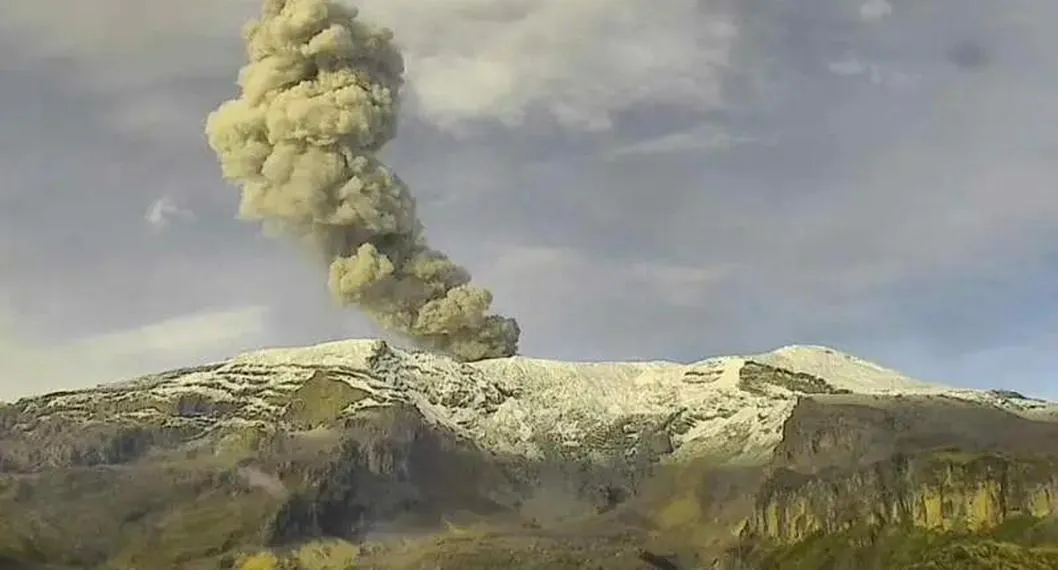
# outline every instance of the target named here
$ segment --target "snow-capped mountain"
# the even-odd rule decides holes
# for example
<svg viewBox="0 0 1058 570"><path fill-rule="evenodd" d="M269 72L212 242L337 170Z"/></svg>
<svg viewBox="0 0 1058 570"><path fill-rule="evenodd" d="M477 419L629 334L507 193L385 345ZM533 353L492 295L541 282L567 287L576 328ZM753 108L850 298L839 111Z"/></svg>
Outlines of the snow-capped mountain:
<svg viewBox="0 0 1058 570"><path fill-rule="evenodd" d="M790 346L759 355L715 357L689 364L666 362L568 362L516 357L463 364L439 355L397 349L380 340L349 340L308 347L269 349L246 353L221 363L171 371L89 389L45 395L20 401L21 417L36 423L59 417L88 423L126 421L189 427L205 434L229 426L281 423L290 408L291 395L311 380L324 378L345 384L357 393L336 412L350 416L361 410L400 403L415 406L430 423L443 426L490 450L536 458L551 453L596 454L654 433L664 433L672 456L714 453L739 462L765 461L781 438L782 427L798 400L808 394L931 395L976 401L1024 414L1052 408L1049 403L1021 398L1016 394L963 389L923 382L824 346ZM97 414L102 405L109 411L104 418Z"/></svg>
<svg viewBox="0 0 1058 570"><path fill-rule="evenodd" d="M433 354L396 349L382 340L362 340L250 352L215 364L184 368L82 390L51 393L0 406L0 519L0 560L62 562L26 568L127 568L227 568L248 552L327 536L362 545L357 568L418 568L448 555L446 568L497 567L517 556L571 561L566 567L644 568L644 553L676 553L686 564L650 567L758 568L751 557L822 534L845 545L845 532L864 524L927 529L994 528L1027 513L1041 521L1058 513L1058 422L1058 407L1009 392L959 389L917 380L826 347L792 346L762 354L711 358L688 364L665 362L563 362L517 357L466 364ZM406 554L410 535L421 558L394 567ZM488 530L469 544L459 525Z"/></svg>

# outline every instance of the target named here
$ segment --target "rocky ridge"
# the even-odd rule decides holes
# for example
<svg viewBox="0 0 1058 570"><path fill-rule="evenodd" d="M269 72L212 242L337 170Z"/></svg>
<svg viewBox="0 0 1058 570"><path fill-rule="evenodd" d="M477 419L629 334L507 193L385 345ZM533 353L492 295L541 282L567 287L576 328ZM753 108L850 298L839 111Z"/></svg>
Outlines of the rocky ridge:
<svg viewBox="0 0 1058 570"><path fill-rule="evenodd" d="M584 567L586 556L625 561L603 567L656 568L641 555L660 549L694 556L680 568L719 563L720 567L793 567L782 546L860 531L860 524L910 526L932 532L988 531L1018 517L1047 520L1058 508L1058 424L1046 420L1058 407L1011 392L960 389L918 381L827 347L791 346L764 354L713 358L694 363L572 363L517 357L466 364L369 340L252 352L215 364L186 368L82 390L41 395L0 406L0 510L13 514L0 522L0 561L17 560L31 568L214 568L234 565L239 552L330 536L357 542L390 535L430 536L454 522L507 529L465 551L447 541L422 547L441 549L430 556L453 556L450 567L490 567L518 545L553 554L552 567ZM387 549L363 556L358 567L420 567L424 555ZM208 539L187 528L209 528Z"/></svg>
<svg viewBox="0 0 1058 570"><path fill-rule="evenodd" d="M88 389L42 395L11 404L1 426L29 434L57 421L73 421L89 427L95 424L137 426L150 425L186 435L206 437L225 428L266 427L299 418L290 400L299 391L323 382L339 383L345 400L316 423L355 415L363 410L396 405L414 406L429 421L497 452L542 457L546 448L591 451L620 445L620 441L599 441L607 435L631 439L651 425L671 436L673 451L698 455L704 452L724 453L732 461L765 461L781 438L781 428L799 398L809 395L847 393L871 395L934 395L980 403L1027 415L1058 408L1050 403L1008 392L960 389L923 382L825 347L793 346L758 355L713 358L690 364L664 362L576 363L518 357L467 364L425 352L402 351L379 340L353 340L300 348L271 349L241 354L225 362L175 370Z"/></svg>

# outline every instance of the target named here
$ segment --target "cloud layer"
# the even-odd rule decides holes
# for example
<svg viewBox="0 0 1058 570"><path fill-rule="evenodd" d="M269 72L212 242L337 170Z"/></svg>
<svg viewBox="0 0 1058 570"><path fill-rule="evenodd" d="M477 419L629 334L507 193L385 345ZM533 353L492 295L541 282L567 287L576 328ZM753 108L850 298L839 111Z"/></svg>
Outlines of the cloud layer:
<svg viewBox="0 0 1058 570"><path fill-rule="evenodd" d="M1058 20L1058 4L1044 0L901 2L827 0L808 7L753 0L741 2L675 0L662 6L629 0L537 1L365 0L363 14L393 28L408 60L407 100L400 136L384 155L420 198L420 213L432 241L466 264L497 296L497 309L522 320L524 353L585 358L694 358L722 352L763 350L792 342L829 343L929 379L1046 390L1040 371L1058 364L1053 358L1058 270L1058 202L1053 182L1058 174L1058 42L1049 24ZM175 4L144 0L141 15L116 0L89 0L82 14L59 10L47 0L10 0L0 5L0 61L6 77L0 95L7 105L0 160L11 183L0 192L3 276L24 321L57 338L101 328L128 328L237 299L237 291L253 282L254 300L274 310L270 342L299 343L348 334L378 334L355 316L331 311L322 287L291 253L238 227L200 131L204 114L236 92L229 76L242 62L237 27L258 8L255 1L200 2L200 21L172 13ZM196 222L146 235L144 211L163 196L196 213Z"/></svg>
<svg viewBox="0 0 1058 570"><path fill-rule="evenodd" d="M182 315L139 327L78 338L61 344L32 342L27 339L26 331L14 325L7 314L0 318L0 401L7 401L46 390L72 389L147 373L160 369L152 367L177 367L207 359L220 359L251 348L265 338L267 309L261 307L244 307Z"/></svg>

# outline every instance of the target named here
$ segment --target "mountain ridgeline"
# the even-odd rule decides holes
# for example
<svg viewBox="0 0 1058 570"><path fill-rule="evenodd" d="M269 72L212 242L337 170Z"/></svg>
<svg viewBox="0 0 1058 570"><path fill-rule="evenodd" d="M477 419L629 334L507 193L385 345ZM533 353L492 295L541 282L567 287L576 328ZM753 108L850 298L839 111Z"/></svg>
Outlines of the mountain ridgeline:
<svg viewBox="0 0 1058 570"><path fill-rule="evenodd" d="M0 407L0 569L275 569L360 568L852 569L1057 568L1058 553L1058 406L1010 392L969 390L926 384L826 347L788 347L760 355L714 358L694 363L569 363L514 357L467 363L431 354L399 350L381 341L364 340L247 353L216 364L180 369L93 388L26 398Z"/></svg>

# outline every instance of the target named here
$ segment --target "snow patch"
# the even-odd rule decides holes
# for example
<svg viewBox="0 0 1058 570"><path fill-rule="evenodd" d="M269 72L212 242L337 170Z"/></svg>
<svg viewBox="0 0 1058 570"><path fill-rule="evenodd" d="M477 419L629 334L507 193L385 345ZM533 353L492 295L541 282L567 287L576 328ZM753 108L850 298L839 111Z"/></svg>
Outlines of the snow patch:
<svg viewBox="0 0 1058 570"><path fill-rule="evenodd" d="M822 378L836 387L850 390L857 393L872 394L924 394L949 392L957 389L948 386L926 383L909 377L895 371L827 347L806 345L791 345L766 353L750 357L760 363L795 372L805 373Z"/></svg>
<svg viewBox="0 0 1058 570"><path fill-rule="evenodd" d="M669 362L563 362L521 356L465 364L431 353L399 350L380 340L350 340L296 348L276 348L245 353L218 364L173 371L92 389L41 396L23 402L38 423L43 417L63 416L87 420L104 404L129 421L160 420L167 424L211 422L208 432L227 426L272 425L279 422L289 396L319 371L368 394L347 408L346 412L401 403L416 406L428 421L447 427L492 450L538 457L553 447L593 454L601 446L619 448L650 430L665 430L677 456L714 452L738 461L765 461L781 438L783 425L803 393L776 384L764 390L743 387L741 370L750 361L790 372L814 375L836 388L864 394L941 394L1002 407L1016 412L1037 411L1052 404L1006 397L993 392L958 389L924 382L827 347L794 345L757 355L716 357L689 364ZM169 417L163 404L191 393L234 409L222 416Z"/></svg>

